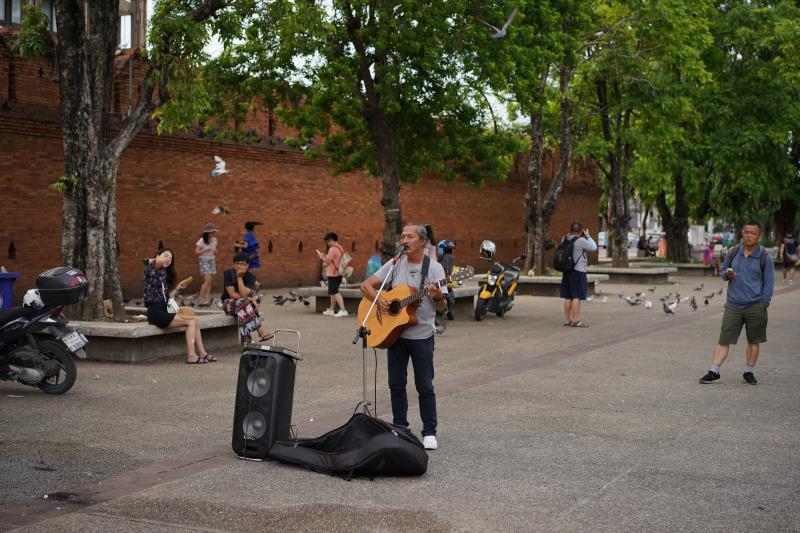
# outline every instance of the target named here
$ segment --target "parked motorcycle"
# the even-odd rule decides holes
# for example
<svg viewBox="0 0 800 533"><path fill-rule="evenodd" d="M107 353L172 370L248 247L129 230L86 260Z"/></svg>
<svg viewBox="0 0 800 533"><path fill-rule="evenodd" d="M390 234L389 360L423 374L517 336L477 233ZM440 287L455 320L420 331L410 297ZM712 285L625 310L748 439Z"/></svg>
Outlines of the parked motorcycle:
<svg viewBox="0 0 800 533"><path fill-rule="evenodd" d="M29 290L24 297L22 306L0 310L0 379L15 381L36 387L48 394L64 394L74 385L77 375L77 369L74 358L86 358L85 347L88 341L81 331L68 331L68 321L63 312L64 306L76 303L85 297L88 287L88 280L81 270L70 267L58 267L38 275L36 289Z"/></svg>
<svg viewBox="0 0 800 533"><path fill-rule="evenodd" d="M484 241L481 245L481 258L490 262L491 266L484 280L480 281L480 289L474 311L475 320L481 321L488 312L493 312L500 318L513 307L514 297L518 283L521 267L518 263L527 257L524 253L513 260L511 265L505 266L494 260L495 246L492 241Z"/></svg>

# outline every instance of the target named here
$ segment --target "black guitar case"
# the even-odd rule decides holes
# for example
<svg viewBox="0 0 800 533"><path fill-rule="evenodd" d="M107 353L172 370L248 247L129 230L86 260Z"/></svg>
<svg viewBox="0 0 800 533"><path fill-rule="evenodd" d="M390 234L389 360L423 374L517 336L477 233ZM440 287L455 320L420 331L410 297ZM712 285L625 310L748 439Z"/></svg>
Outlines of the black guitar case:
<svg viewBox="0 0 800 533"><path fill-rule="evenodd" d="M346 424L319 437L276 442L269 451L269 457L285 463L301 465L313 471L348 478L360 476L416 476L424 474L427 469L428 456L419 439L406 428L395 427L386 421L357 412Z"/></svg>

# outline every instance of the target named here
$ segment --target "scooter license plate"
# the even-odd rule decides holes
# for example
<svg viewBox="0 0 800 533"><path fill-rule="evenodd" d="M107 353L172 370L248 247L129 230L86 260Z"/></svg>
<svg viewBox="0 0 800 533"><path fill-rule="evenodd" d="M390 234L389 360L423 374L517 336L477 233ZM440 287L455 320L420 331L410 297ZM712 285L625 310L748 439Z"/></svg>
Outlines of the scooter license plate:
<svg viewBox="0 0 800 533"><path fill-rule="evenodd" d="M84 347L89 342L86 338L81 332L77 331L73 331L63 336L61 339L65 344L69 350L74 352Z"/></svg>

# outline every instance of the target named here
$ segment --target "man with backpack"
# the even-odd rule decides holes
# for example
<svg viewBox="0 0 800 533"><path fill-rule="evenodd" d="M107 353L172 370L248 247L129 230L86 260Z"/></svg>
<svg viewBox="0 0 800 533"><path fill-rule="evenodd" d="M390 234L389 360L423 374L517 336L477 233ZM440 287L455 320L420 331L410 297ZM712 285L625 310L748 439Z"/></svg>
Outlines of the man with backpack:
<svg viewBox="0 0 800 533"><path fill-rule="evenodd" d="M743 327L746 327L746 363L743 381L751 385L758 384L753 372L759 353L759 344L767 341L766 332L768 319L767 308L771 301L774 285L774 262L760 243L761 227L758 222L752 221L746 224L742 231L742 243L734 246L727 253L720 271L720 277L728 283L727 298L724 311L719 339L714 351L712 363L709 370L699 381L703 384L719 382L720 376L720 367L729 354L730 345L736 343Z"/></svg>
<svg viewBox="0 0 800 533"><path fill-rule="evenodd" d="M564 236L555 253L555 268L563 273L560 288L560 297L564 299L564 326L577 327L589 327L579 319L581 302L587 298L587 264L586 251L597 251L597 245L590 235L589 230L579 222L571 222L570 232Z"/></svg>

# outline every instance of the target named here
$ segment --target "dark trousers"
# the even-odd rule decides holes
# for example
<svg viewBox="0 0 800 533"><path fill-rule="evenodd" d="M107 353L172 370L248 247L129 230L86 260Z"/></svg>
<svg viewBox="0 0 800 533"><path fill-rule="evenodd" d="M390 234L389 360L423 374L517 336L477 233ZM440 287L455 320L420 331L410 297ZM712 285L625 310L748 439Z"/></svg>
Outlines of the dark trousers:
<svg viewBox="0 0 800 533"><path fill-rule="evenodd" d="M437 421L436 401L433 384L434 372L433 360L434 350L434 335L426 339L416 340L400 338L387 350L388 383L390 391L393 419L395 425L406 427L409 425L407 418L408 402L406 391L408 367L409 357L413 366L415 386L418 394L420 414L423 425L422 436L436 435Z"/></svg>

